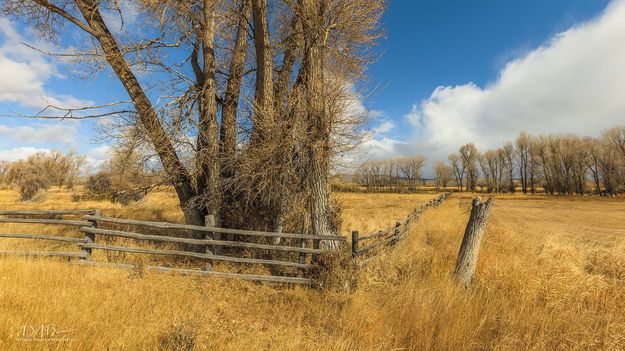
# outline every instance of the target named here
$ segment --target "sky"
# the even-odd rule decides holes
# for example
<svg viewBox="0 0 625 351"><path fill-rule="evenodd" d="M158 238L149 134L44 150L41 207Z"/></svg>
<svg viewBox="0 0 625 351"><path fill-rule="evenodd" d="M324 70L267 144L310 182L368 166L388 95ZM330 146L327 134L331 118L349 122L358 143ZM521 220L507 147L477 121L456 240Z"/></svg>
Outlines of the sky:
<svg viewBox="0 0 625 351"><path fill-rule="evenodd" d="M423 154L431 161L444 159L464 143L473 142L480 149L492 148L514 138L521 130L533 133L576 133L584 135L598 135L603 129L625 123L625 0L523 0L423 1L391 0L383 19L386 34L379 46L379 58L370 68L364 94L356 104L370 115L368 139L363 146L362 160ZM33 114L49 103L70 106L100 103L127 98L115 80L105 73L93 78L80 79L81 74L62 61L52 59L21 44L25 42L44 49L53 45L39 38L25 25L0 18L0 115ZM93 122L28 120L0 117L0 159L15 160L37 151L52 149L74 150L87 155L92 165L98 165L108 157L110 148L95 141ZM138 22L136 9L127 2L121 2L130 13L124 24L130 28Z"/></svg>

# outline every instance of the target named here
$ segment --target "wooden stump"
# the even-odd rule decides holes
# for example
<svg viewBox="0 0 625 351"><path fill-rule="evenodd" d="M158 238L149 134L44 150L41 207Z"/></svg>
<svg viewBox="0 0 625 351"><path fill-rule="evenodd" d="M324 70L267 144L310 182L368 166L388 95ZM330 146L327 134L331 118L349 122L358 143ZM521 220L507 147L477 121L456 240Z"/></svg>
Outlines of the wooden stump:
<svg viewBox="0 0 625 351"><path fill-rule="evenodd" d="M475 273L480 246L489 215L489 211L493 203L493 199L489 198L485 203L481 202L481 198L477 197L472 202L472 208L468 223L466 227L464 235L456 263L454 274L457 281L467 287L471 284Z"/></svg>

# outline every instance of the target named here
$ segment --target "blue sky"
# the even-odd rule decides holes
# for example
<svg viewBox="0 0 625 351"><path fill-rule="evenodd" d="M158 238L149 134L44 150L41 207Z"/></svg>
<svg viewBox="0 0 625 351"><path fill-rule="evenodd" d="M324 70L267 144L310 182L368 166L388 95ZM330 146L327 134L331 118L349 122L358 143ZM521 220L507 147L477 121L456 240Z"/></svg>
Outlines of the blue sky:
<svg viewBox="0 0 625 351"><path fill-rule="evenodd" d="M625 68L625 0L535 0L513 1L490 0L458 1L447 0L427 1L394 0L390 2L383 20L387 35L380 45L381 57L370 67L367 91L372 93L357 103L370 111L372 132L363 158L379 158L422 153L432 160L445 157L462 143L475 142L479 148L494 147L524 130L534 133L567 132L596 135L604 128L620 123L625 115L625 90L622 86ZM51 47L22 25L0 18L0 114L32 113L50 101L74 105L128 98L106 71L95 79L80 80L70 67L39 54L19 44L24 41L43 48ZM29 121L1 118L0 123L0 159L16 159L34 151L55 148L65 150L74 149L87 154L95 164L106 157L106 148L93 142L93 123ZM65 45L76 35L67 35L62 38ZM139 19L127 17L130 26Z"/></svg>
<svg viewBox="0 0 625 351"><path fill-rule="evenodd" d="M371 109L384 111L390 118L398 120L410 112L412 105L430 96L436 87L460 85L471 81L482 87L496 79L502 67L509 61L539 46L555 34L596 16L604 9L608 2L604 0L525 0L521 1L481 0L466 1L450 0L424 1L393 0L383 18L388 38L382 42L381 48L384 54L370 69L371 87L379 86L367 105Z"/></svg>

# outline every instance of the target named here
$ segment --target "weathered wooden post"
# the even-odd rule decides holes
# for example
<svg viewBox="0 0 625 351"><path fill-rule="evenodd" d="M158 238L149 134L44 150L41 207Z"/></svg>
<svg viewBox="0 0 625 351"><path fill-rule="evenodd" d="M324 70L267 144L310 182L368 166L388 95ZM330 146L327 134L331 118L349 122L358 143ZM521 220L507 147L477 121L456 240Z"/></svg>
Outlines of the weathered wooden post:
<svg viewBox="0 0 625 351"><path fill-rule="evenodd" d="M93 244L95 241L95 234L91 233L85 233L85 243L88 244ZM83 247L82 250L86 253L86 257L83 259L88 261L91 259L92 249ZM88 220L91 224L91 227L96 228L97 228L97 220L90 219ZM93 216L98 217L100 216L100 211L99 209L95 209L92 214Z"/></svg>
<svg viewBox="0 0 625 351"><path fill-rule="evenodd" d="M473 279L475 273L480 246L489 215L489 211L493 203L493 198L489 198L485 203L481 202L481 198L477 197L472 202L472 207L470 216L467 224L455 267L455 279L466 287L470 285Z"/></svg>
<svg viewBox="0 0 625 351"><path fill-rule="evenodd" d="M400 236L401 230L400 232L401 222L397 221L393 230L393 238L390 243L391 245L395 245L398 241Z"/></svg>
<svg viewBox="0 0 625 351"><path fill-rule="evenodd" d="M205 226L210 227L214 227L215 225L215 219L214 215L209 215L205 216ZM206 264L205 269L207 271L211 271L212 269L213 264L213 260L208 260ZM204 238L207 239L214 239L214 233L210 232L205 232L204 234ZM212 255L213 253L210 246L209 245L205 245L205 250L206 254Z"/></svg>
<svg viewBox="0 0 625 351"><path fill-rule="evenodd" d="M359 232L357 231L352 231L352 257L354 258L357 256L358 250Z"/></svg>
<svg viewBox="0 0 625 351"><path fill-rule="evenodd" d="M214 227L216 227L216 223L214 215L208 215L212 218L205 222L205 226ZM219 245L213 245L213 252L216 256L221 254L223 250L223 246ZM215 240L223 240L224 235L222 233L216 232L212 232L212 239Z"/></svg>

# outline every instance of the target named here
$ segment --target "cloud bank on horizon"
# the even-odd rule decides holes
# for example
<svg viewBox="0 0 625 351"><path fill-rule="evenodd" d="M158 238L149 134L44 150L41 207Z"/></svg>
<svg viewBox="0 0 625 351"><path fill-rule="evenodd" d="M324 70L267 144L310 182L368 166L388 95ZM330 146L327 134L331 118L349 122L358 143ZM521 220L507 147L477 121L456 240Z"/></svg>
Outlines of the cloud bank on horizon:
<svg viewBox="0 0 625 351"><path fill-rule="evenodd" d="M429 160L444 159L464 143L473 142L480 149L497 147L506 141L513 140L519 132L526 131L533 134L550 133L576 133L582 135L597 135L604 129L625 123L625 0L612 1L600 16L588 22L577 25L553 37L543 45L506 64L495 81L482 88L471 82L457 86L440 86L426 99L415 105L404 118L412 130L412 136L406 140L392 138L393 130L388 128L387 120L381 120L380 127L386 132L373 134L373 138L365 143L369 158L373 159L419 153L427 156Z"/></svg>

